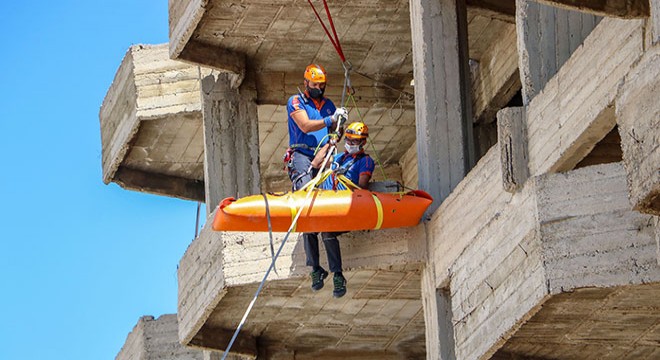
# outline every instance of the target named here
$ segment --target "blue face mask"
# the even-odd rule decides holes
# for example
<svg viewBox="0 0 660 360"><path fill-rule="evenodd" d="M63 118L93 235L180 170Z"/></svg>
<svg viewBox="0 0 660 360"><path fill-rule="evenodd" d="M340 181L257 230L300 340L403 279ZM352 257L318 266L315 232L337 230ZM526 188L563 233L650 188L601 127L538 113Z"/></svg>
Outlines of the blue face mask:
<svg viewBox="0 0 660 360"><path fill-rule="evenodd" d="M350 154L354 154L360 151L360 145L350 145L347 143L345 143L345 147L346 151Z"/></svg>

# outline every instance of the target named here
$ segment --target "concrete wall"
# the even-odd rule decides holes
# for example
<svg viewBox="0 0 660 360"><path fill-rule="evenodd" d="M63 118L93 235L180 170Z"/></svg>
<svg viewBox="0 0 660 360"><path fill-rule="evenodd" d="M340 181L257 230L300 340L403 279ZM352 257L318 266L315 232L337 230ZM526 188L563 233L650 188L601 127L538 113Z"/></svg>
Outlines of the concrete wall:
<svg viewBox="0 0 660 360"><path fill-rule="evenodd" d="M609 287L622 285L651 283L660 281L660 269L656 261L655 224L652 216L630 210L625 172L621 162L583 168L563 174L544 175L537 179L538 212L548 290L554 294L584 287Z"/></svg>
<svg viewBox="0 0 660 360"><path fill-rule="evenodd" d="M580 161L614 126L616 122L614 117L612 105L621 81L643 52L643 20L631 20L604 19L584 42L538 95L529 103L527 117L528 121L529 161L530 175L537 175L549 172L568 170Z"/></svg>
<svg viewBox="0 0 660 360"><path fill-rule="evenodd" d="M187 344L201 328L214 308L227 292L227 288L260 282L271 263L270 240L267 232L256 233L238 232L215 232L210 228L213 213L198 236L189 247L180 262L178 270L179 290L178 300L179 336L182 342ZM417 227L371 231L352 232L341 236L344 271L362 269L417 268L423 260L426 246L424 228L421 224ZM305 263L305 253L297 233L291 233L276 263L275 272L271 272L269 280L279 280L307 276L309 270ZM274 233L274 251L277 252L285 234L281 233ZM326 257L322 245L320 257L324 264Z"/></svg>
<svg viewBox="0 0 660 360"><path fill-rule="evenodd" d="M101 128L103 179L104 183L108 184L128 151L128 142L137 132L139 123L136 114L136 90L133 75L134 68L132 51L132 47L126 53L102 104L99 115Z"/></svg>
<svg viewBox="0 0 660 360"><path fill-rule="evenodd" d="M597 16L573 10L563 9L539 3L535 1L520 0L516 2L516 20L518 43L518 52L520 56L519 65L521 78L523 103L526 104L545 87L549 79L553 77L571 55L582 43L601 19Z"/></svg>
<svg viewBox="0 0 660 360"><path fill-rule="evenodd" d="M500 37L489 46L481 57L477 71L472 73L472 111L475 122L489 122L494 121L496 112L508 103L513 96L521 87L518 71L518 55L516 43L516 28L514 24L510 24Z"/></svg>
<svg viewBox="0 0 660 360"><path fill-rule="evenodd" d="M660 46L656 46L647 51L633 70L628 74L616 100L616 114L624 157L624 164L627 170L630 195L630 201L635 210L660 216L660 104L658 100L660 93Z"/></svg>
<svg viewBox="0 0 660 360"><path fill-rule="evenodd" d="M512 328L543 300L547 293L545 286L540 244L536 228L536 204L534 184L528 182L525 188L501 204L491 219L485 222L450 268L450 287L456 348L457 359L476 359L484 354L499 341L500 337ZM489 201L483 201L481 208L486 207ZM502 194L507 194L502 190L498 190Z"/></svg>
<svg viewBox="0 0 660 360"><path fill-rule="evenodd" d="M488 358L526 320L530 318L551 295L583 287L605 287L660 282L660 270L656 256L656 226L653 217L631 211L628 205L624 171L621 162L588 167L562 174L548 174L531 179L517 193L509 194L496 184L498 179L465 178L483 191L480 195L467 189L447 199L429 225L429 239L432 251L431 263L435 265L437 281L449 285L456 358L461 359ZM460 250L454 250L447 245L455 243L463 246ZM469 199L461 194L470 194L474 198ZM486 197L490 193L498 194L492 197ZM459 206L468 203L474 206Z"/></svg>
<svg viewBox="0 0 660 360"><path fill-rule="evenodd" d="M145 316L141 317L135 327L129 334L124 345L117 356L115 360L202 360L204 357L202 351L182 346L178 341L177 332L177 322L176 315L171 314L169 315L163 315L156 319L152 316Z"/></svg>
<svg viewBox="0 0 660 360"><path fill-rule="evenodd" d="M120 165L128 155L129 145L142 126L145 130L144 139L137 139L134 147L141 147L144 152L153 152L147 156L159 161L152 143L144 143L143 140L152 141L159 137L155 134L166 132L170 129L162 124L150 127L148 121L165 120L177 120L182 121L181 127L186 126L196 128L199 124L195 115L201 114L200 75L207 74L210 70L168 59L167 44L160 45L135 45L130 47L126 54L101 107L99 115L101 125L102 145L103 180L106 184L111 181ZM182 136L178 141L187 145L190 140ZM199 154L191 155L195 161ZM185 134L187 129L181 129L180 133ZM171 146L177 146L175 141ZM136 158L132 162L139 162Z"/></svg>

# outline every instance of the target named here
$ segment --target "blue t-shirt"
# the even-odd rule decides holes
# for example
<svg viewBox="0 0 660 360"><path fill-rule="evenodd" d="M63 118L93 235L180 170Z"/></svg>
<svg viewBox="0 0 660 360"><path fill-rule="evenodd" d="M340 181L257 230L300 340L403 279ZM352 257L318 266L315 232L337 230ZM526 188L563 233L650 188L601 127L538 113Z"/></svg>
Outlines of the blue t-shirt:
<svg viewBox="0 0 660 360"><path fill-rule="evenodd" d="M289 140L289 146L300 144L306 145L308 149L297 147L295 150L304 154L310 157L314 155L314 150L318 145L327 143L327 137L323 139L328 133L328 128L325 127L319 130L305 134L291 117L291 113L300 110L305 110L309 119L317 121L321 120L326 117L334 114L336 107L332 101L324 97L318 105L312 100L300 94L289 97L287 105L288 120Z"/></svg>
<svg viewBox="0 0 660 360"><path fill-rule="evenodd" d="M345 152L344 153L335 155L332 167L333 171L339 167L343 167L347 169L344 175L357 185L359 185L359 177L364 174L372 174L375 168L374 161L367 155L363 151L352 155ZM334 179L332 174L322 183L320 188L323 189L329 190L333 189ZM337 190L344 190L347 188L340 183L337 183Z"/></svg>

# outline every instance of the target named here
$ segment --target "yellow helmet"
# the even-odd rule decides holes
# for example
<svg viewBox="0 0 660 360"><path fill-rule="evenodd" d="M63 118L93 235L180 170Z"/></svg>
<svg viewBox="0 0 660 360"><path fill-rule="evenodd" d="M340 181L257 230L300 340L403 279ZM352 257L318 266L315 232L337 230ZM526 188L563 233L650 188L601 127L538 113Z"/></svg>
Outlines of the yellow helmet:
<svg viewBox="0 0 660 360"><path fill-rule="evenodd" d="M365 123L359 122L354 122L349 125L345 131L345 137L352 139L358 139L360 140L368 138L368 128Z"/></svg>
<svg viewBox="0 0 660 360"><path fill-rule="evenodd" d="M315 64L311 64L306 67L304 74L304 78L309 81L320 83L326 83L326 74L325 70L322 66Z"/></svg>

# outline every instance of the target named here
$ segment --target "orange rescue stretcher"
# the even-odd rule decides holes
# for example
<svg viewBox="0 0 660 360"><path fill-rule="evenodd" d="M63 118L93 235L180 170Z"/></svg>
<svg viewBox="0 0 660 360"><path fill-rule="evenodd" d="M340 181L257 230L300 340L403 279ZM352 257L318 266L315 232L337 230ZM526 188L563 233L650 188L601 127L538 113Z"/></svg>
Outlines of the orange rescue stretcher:
<svg viewBox="0 0 660 360"><path fill-rule="evenodd" d="M429 194L421 190L393 193L382 193L361 189L348 180L353 190L323 190L312 187L308 187L294 192L254 195L238 199L226 198L219 205L212 224L213 231L269 231L268 220L269 216L273 232L284 232L288 231L300 207L305 205L292 232L332 232L407 227L417 225L426 210L433 200Z"/></svg>

